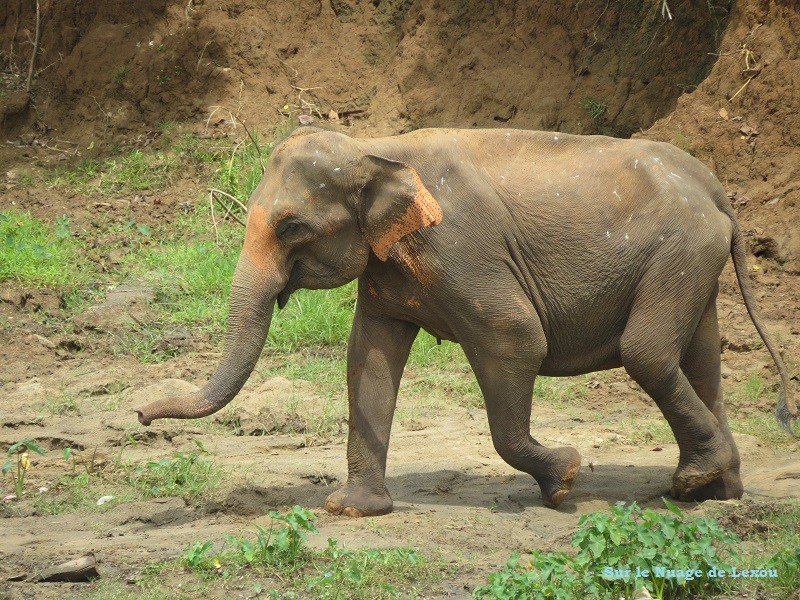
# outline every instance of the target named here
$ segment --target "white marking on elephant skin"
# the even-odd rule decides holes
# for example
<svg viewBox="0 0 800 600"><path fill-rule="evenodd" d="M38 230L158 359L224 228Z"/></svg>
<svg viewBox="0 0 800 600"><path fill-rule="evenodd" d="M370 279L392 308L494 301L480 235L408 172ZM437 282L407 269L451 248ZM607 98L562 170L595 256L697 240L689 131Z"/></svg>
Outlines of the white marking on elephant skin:
<svg viewBox="0 0 800 600"><path fill-rule="evenodd" d="M559 141L559 137L558 136L554 136L553 139L553 141Z"/></svg>
<svg viewBox="0 0 800 600"><path fill-rule="evenodd" d="M688 204L689 203L688 198L684 196L683 199L686 204Z"/></svg>
<svg viewBox="0 0 800 600"><path fill-rule="evenodd" d="M317 162L315 159L312 164L312 166L316 166Z"/></svg>
<svg viewBox="0 0 800 600"><path fill-rule="evenodd" d="M560 195L560 193L558 192L556 192L556 196L559 197Z"/></svg>
<svg viewBox="0 0 800 600"><path fill-rule="evenodd" d="M334 172L338 172L342 170L341 169L340 167L333 168Z"/></svg>
<svg viewBox="0 0 800 600"><path fill-rule="evenodd" d="M319 188L325 188L326 186L326 184L324 183L320 183Z"/></svg>
<svg viewBox="0 0 800 600"><path fill-rule="evenodd" d="M631 213L631 214L627 220L627 223L630 223L632 221L633 213Z"/></svg>
<svg viewBox="0 0 800 600"><path fill-rule="evenodd" d="M681 271L680 275L683 276L685 275L685 271Z"/></svg>
<svg viewBox="0 0 800 600"><path fill-rule="evenodd" d="M673 172L670 172L670 176L673 177L680 179L681 179L681 176Z"/></svg>
<svg viewBox="0 0 800 600"><path fill-rule="evenodd" d="M621 201L621 198L617 191L618 190L613 190L613 194L616 196L619 201Z"/></svg>
<svg viewBox="0 0 800 600"><path fill-rule="evenodd" d="M610 231L606 231L605 234L606 238L610 238L611 236L611 235Z"/></svg>
<svg viewBox="0 0 800 600"><path fill-rule="evenodd" d="M664 237L662 234L659 238L660 241L664 241Z"/></svg>
<svg viewBox="0 0 800 600"><path fill-rule="evenodd" d="M637 158L634 163L634 169L637 169L638 167L639 160Z"/></svg>
<svg viewBox="0 0 800 600"><path fill-rule="evenodd" d="M445 182L443 175L441 178L440 185L444 185L444 181Z"/></svg>
<svg viewBox="0 0 800 600"><path fill-rule="evenodd" d="M628 240L629 240L629 234L627 233L625 233L625 239Z"/></svg>
<svg viewBox="0 0 800 600"><path fill-rule="evenodd" d="M277 203L279 199L276 197L273 203L273 205L274 207Z"/></svg>

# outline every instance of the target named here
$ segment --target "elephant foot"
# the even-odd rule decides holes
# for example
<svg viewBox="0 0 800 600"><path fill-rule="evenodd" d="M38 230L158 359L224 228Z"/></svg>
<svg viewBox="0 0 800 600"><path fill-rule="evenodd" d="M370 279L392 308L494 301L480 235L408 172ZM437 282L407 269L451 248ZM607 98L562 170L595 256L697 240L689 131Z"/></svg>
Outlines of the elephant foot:
<svg viewBox="0 0 800 600"><path fill-rule="evenodd" d="M581 458L577 450L568 446L552 449L555 458L553 468L549 477L536 477L542 493L543 502L546 507L555 509L562 503L569 493L580 470Z"/></svg>
<svg viewBox="0 0 800 600"><path fill-rule="evenodd" d="M343 515L353 517L379 516L393 512L393 502L385 488L381 494L377 494L371 489L367 487L349 483L338 490L329 495L326 500L324 508L328 512L335 515Z"/></svg>
<svg viewBox="0 0 800 600"><path fill-rule="evenodd" d="M729 445L724 445L720 450L708 453L714 459L703 461L694 461L688 465L680 464L673 477L671 493L673 497L682 501L689 501L711 499L726 499L732 497L741 497L743 489L739 475L739 469L738 464L734 464L734 455Z"/></svg>
<svg viewBox="0 0 800 600"><path fill-rule="evenodd" d="M683 495L677 498L683 501L694 501L699 502L707 500L719 500L740 499L743 494L743 485L739 473L739 468L737 467L728 470L720 476L706 484L684 493Z"/></svg>

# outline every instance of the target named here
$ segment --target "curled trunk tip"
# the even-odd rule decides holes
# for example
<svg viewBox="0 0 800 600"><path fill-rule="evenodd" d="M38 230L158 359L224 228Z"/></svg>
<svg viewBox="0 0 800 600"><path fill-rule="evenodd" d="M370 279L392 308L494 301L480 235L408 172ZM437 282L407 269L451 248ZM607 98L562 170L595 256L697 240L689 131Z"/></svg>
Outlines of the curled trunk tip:
<svg viewBox="0 0 800 600"><path fill-rule="evenodd" d="M216 402L210 399L201 391L196 394L188 396L179 396L158 400L136 410L139 422L143 425L148 426L155 420L160 418L191 419L204 417L214 413L224 407L235 394L235 392L226 397L219 398Z"/></svg>

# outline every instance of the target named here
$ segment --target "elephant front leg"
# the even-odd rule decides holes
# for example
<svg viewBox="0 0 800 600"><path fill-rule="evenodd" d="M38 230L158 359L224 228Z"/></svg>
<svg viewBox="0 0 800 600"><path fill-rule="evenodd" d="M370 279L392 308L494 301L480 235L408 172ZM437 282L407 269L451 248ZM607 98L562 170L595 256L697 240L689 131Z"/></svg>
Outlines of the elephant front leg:
<svg viewBox="0 0 800 600"><path fill-rule="evenodd" d="M385 486L386 461L392 422L400 381L410 350L419 328L410 323L367 315L361 308L364 304L360 298L348 346L348 393L349 401L348 474L347 484L326 498L325 509L331 513L357 517L381 515L393 511L393 502Z"/></svg>

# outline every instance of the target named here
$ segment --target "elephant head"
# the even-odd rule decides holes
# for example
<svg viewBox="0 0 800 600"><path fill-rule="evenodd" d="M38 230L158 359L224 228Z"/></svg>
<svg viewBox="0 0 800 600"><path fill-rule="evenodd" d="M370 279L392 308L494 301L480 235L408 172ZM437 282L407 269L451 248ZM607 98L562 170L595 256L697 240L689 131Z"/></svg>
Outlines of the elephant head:
<svg viewBox="0 0 800 600"><path fill-rule="evenodd" d="M338 287L358 277L365 269L371 251L384 262L399 239L422 228L438 225L442 217L441 208L422 183L416 170L404 162L387 158L367 141L353 139L341 134L304 127L296 132L275 149L262 180L250 198L245 238L232 283L229 314L223 354L215 372L205 386L193 395L156 401L138 410L139 421L146 426L158 418L199 418L220 410L239 392L254 368L267 338L275 302L282 309L293 291L302 288L317 289Z"/></svg>

